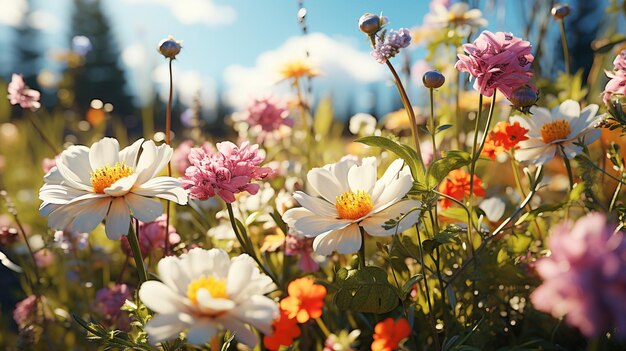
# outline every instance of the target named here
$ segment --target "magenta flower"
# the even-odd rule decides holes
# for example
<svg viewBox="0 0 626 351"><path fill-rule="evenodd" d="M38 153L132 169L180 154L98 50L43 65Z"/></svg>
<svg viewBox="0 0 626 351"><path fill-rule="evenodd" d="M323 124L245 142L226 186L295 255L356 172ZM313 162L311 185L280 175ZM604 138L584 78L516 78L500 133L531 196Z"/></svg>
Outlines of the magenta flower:
<svg viewBox="0 0 626 351"><path fill-rule="evenodd" d="M163 250L165 248L166 236L165 228L166 226L167 218L165 214L163 214L154 221L145 223L140 221L139 224L139 245L143 257L149 256L154 252L159 249ZM168 233L169 245L177 245L181 240L180 236L176 231L175 227L169 224ZM127 255L131 256L132 252L127 237L123 236L121 239L121 244L122 248Z"/></svg>
<svg viewBox="0 0 626 351"><path fill-rule="evenodd" d="M376 36L374 49L371 53L371 56L375 58L379 63L384 64L389 59L399 53L400 49L408 47L411 41L410 31L406 28L402 28L397 31L392 30L388 31L384 38Z"/></svg>
<svg viewBox="0 0 626 351"><path fill-rule="evenodd" d="M13 312L13 318L16 323L20 329L32 324L36 321L37 315L37 298L34 294L29 296L23 300L17 303Z"/></svg>
<svg viewBox="0 0 626 351"><path fill-rule="evenodd" d="M132 300L132 293L129 287L125 284L116 284L109 288L102 288L96 292L95 303L94 309L105 318L104 324L108 326L115 326L120 329L125 330L129 330L130 322L128 315L121 310L126 300Z"/></svg>
<svg viewBox="0 0 626 351"><path fill-rule="evenodd" d="M500 32L494 33L484 30L472 44L464 44L463 48L467 55L459 55L455 68L462 72L468 72L474 80L474 89L486 96L492 96L496 88L508 98L516 88L526 85L532 86L529 82L533 74L529 71L534 58L531 52L531 46L529 42L513 36L512 34Z"/></svg>
<svg viewBox="0 0 626 351"><path fill-rule="evenodd" d="M567 323L580 329L583 334L589 337L596 336L615 327L618 337L626 338L626 243L623 230L614 234L615 226L608 223L604 214L591 212L574 223L570 221L562 223L553 228L549 241L551 252L551 256L537 260L536 270L544 281L531 295L531 300L536 309L550 313L556 317L564 316Z"/></svg>
<svg viewBox="0 0 626 351"><path fill-rule="evenodd" d="M615 95L626 95L626 50L622 50L616 57L613 62L614 66L614 70L605 72L610 79L607 83L603 92L603 100L606 105L610 105L612 97Z"/></svg>
<svg viewBox="0 0 626 351"><path fill-rule="evenodd" d="M315 238L307 238L289 233L285 239L285 255L288 256L300 255L299 268L304 272L315 272L319 270L319 264L312 258L313 249L312 245Z"/></svg>
<svg viewBox="0 0 626 351"><path fill-rule="evenodd" d="M171 163L173 167L179 174L184 175L186 170L191 164L189 160L189 155L194 145L193 140L185 140L175 149L172 158ZM215 148L209 142L205 142L201 147L205 150L206 153L211 153L215 152Z"/></svg>
<svg viewBox="0 0 626 351"><path fill-rule="evenodd" d="M22 76L14 73L12 76L12 79L8 86L8 99L12 105L21 105L19 106L25 109L29 109L32 108L37 109L41 106L39 100L41 95L38 91L31 89L26 86Z"/></svg>
<svg viewBox="0 0 626 351"><path fill-rule="evenodd" d="M259 189L259 185L250 181L263 179L273 172L269 167L258 167L265 157L258 153L258 145L251 145L246 141L239 147L231 142L216 143L217 151L212 154L203 148L193 148L190 153L189 158L191 166L186 169L185 175L182 179L183 187L188 190L192 198L204 200L217 195L230 204L235 201L235 194L244 191L255 195Z"/></svg>
<svg viewBox="0 0 626 351"><path fill-rule="evenodd" d="M289 111L286 103L272 96L266 96L268 97L257 98L250 102L246 109L243 113L241 117L252 128L259 130L259 143L270 136L282 126L293 127L293 120L289 118Z"/></svg>

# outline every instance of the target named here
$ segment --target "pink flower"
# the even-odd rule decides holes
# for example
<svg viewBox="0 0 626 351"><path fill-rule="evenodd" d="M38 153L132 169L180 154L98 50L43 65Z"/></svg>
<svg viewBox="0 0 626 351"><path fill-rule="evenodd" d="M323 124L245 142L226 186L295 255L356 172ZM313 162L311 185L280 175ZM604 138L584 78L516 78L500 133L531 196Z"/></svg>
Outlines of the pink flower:
<svg viewBox="0 0 626 351"><path fill-rule="evenodd" d="M626 50L622 50L616 57L613 62L614 66L614 70L612 72L606 71L606 75L610 78L609 82L607 83L603 92L603 100L606 105L610 105L613 95L626 95Z"/></svg>
<svg viewBox="0 0 626 351"><path fill-rule="evenodd" d="M235 194L244 191L255 195L259 189L259 185L250 181L263 179L273 172L269 167L258 167L265 157L258 154L258 145L250 145L246 141L239 147L231 142L216 143L217 151L211 154L203 148L195 148L191 150L189 157L191 165L186 171L182 181L184 188L188 190L192 198L204 200L217 195L230 204L235 201Z"/></svg>
<svg viewBox="0 0 626 351"><path fill-rule="evenodd" d="M300 269L304 272L315 272L319 270L319 264L315 261L311 255L313 251L312 245L315 238L307 238L299 236L290 233L286 236L285 255L288 256L300 255L300 260L299 265Z"/></svg>
<svg viewBox="0 0 626 351"><path fill-rule="evenodd" d="M31 295L23 300L17 303L13 312L13 318L17 325L21 329L29 325L34 323L37 317L37 298L35 295Z"/></svg>
<svg viewBox="0 0 626 351"><path fill-rule="evenodd" d="M19 104L22 108L27 109L32 108L37 109L41 106L39 102L40 96L40 92L30 89L26 86L22 76L14 73L12 76L12 80L8 86L8 99L12 105L17 105Z"/></svg>
<svg viewBox="0 0 626 351"><path fill-rule="evenodd" d="M272 135L282 126L293 127L293 120L289 118L289 111L286 103L272 96L268 96L266 97L259 98L252 100L243 113L241 117L251 127L259 130L258 141L261 142Z"/></svg>
<svg viewBox="0 0 626 351"><path fill-rule="evenodd" d="M552 230L549 243L552 255L537 261L536 268L544 282L531 295L531 300L536 309L550 313L556 317L564 316L567 323L580 329L583 334L589 337L596 336L610 329L615 328L619 337L626 338L626 243L623 230L614 234L615 226L607 223L607 218L602 213L590 213L574 223L570 221L559 224Z"/></svg>
<svg viewBox="0 0 626 351"><path fill-rule="evenodd" d="M139 245L143 257L149 256L158 249L164 250L165 246L166 235L165 231L166 223L166 216L164 213L154 221L145 223L143 222L139 222ZM175 245L179 243L181 239L175 228L171 225L169 225L168 230L169 245ZM126 235L121 238L122 248L127 255L133 255Z"/></svg>
<svg viewBox="0 0 626 351"><path fill-rule="evenodd" d="M626 72L626 50L622 50L616 57L613 62L614 66L614 70L618 71L622 71Z"/></svg>
<svg viewBox="0 0 626 351"><path fill-rule="evenodd" d="M52 169L52 168L56 166L56 159L44 158L42 161L42 169L45 175L46 174Z"/></svg>
<svg viewBox="0 0 626 351"><path fill-rule="evenodd" d="M116 326L123 330L129 330L129 317L121 309L126 300L132 300L132 294L130 288L125 284L116 284L109 288L102 288L96 292L95 303L94 309L105 318L104 324L108 326Z"/></svg>
<svg viewBox="0 0 626 351"><path fill-rule="evenodd" d="M174 150L172 158L171 163L173 167L179 174L184 175L186 170L191 164L189 160L189 155L191 150L194 146L194 142L191 140L185 140ZM212 153L216 151L213 146L209 142L205 142L201 147L208 153Z"/></svg>
<svg viewBox="0 0 626 351"><path fill-rule="evenodd" d="M500 32L494 33L484 30L472 44L464 44L463 48L467 55L459 55L455 68L462 72L468 72L474 79L474 89L486 96L492 96L497 88L508 98L514 90L524 85L530 85L529 81L533 74L529 71L534 58L531 52L531 46L529 42L515 37L511 34Z"/></svg>

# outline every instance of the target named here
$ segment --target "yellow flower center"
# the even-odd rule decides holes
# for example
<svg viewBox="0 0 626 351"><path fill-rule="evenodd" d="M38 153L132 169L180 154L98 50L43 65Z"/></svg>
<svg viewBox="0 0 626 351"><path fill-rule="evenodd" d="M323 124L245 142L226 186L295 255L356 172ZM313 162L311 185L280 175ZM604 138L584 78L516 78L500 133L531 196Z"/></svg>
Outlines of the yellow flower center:
<svg viewBox="0 0 626 351"><path fill-rule="evenodd" d="M188 285L187 291L187 295L194 305L198 304L197 296L198 290L203 289L209 292L210 295L214 298L228 298L226 291L226 281L222 279L217 279L212 276L206 277L201 275L201 277L193 281Z"/></svg>
<svg viewBox="0 0 626 351"><path fill-rule="evenodd" d="M543 142L547 144L555 140L564 139L569 135L571 131L569 122L564 120L555 120L557 121L550 122L543 125L540 130L542 137Z"/></svg>
<svg viewBox="0 0 626 351"><path fill-rule="evenodd" d="M120 179L130 176L134 173L134 169L122 163L117 162L112 166L107 164L106 166L100 168L93 171L90 178L90 182L93 188L96 193L104 194L104 190Z"/></svg>
<svg viewBox="0 0 626 351"><path fill-rule="evenodd" d="M366 192L362 190L359 190L355 192L345 192L340 196L336 196L336 208L338 212L338 217L342 219L349 219L354 220L362 217L370 212L373 208L373 204L370 195Z"/></svg>

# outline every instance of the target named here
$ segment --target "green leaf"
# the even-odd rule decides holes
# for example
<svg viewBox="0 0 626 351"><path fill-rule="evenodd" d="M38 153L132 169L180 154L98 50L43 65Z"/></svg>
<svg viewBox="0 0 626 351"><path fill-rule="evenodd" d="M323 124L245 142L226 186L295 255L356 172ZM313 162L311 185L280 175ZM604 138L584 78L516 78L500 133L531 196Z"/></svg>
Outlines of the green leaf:
<svg viewBox="0 0 626 351"><path fill-rule="evenodd" d="M332 105L332 98L328 97L324 97L320 102L317 107L314 118L314 129L315 135L325 136L328 132L332 124L334 116L334 111Z"/></svg>
<svg viewBox="0 0 626 351"><path fill-rule="evenodd" d="M460 227L455 225L449 225L443 230L434 236L434 238L425 240L422 243L424 249L428 254L432 253L438 246L446 244L455 243L459 243L459 235L465 230Z"/></svg>
<svg viewBox="0 0 626 351"><path fill-rule="evenodd" d="M556 202L558 203L545 204L541 205L534 209L526 213L519 218L515 224L518 225L522 223L531 221L539 217L545 213L553 212L559 210L565 206L568 202Z"/></svg>
<svg viewBox="0 0 626 351"><path fill-rule="evenodd" d="M446 130L452 127L452 125L450 124L443 124L445 125L441 125L436 128L436 133L434 134L437 134Z"/></svg>
<svg viewBox="0 0 626 351"><path fill-rule="evenodd" d="M405 282L401 289L400 296L403 299L405 299L408 293L412 290L413 286L419 282L423 279L423 275L421 274L415 274Z"/></svg>
<svg viewBox="0 0 626 351"><path fill-rule="evenodd" d="M387 272L381 268L373 266L369 266L356 270L357 269L348 270L343 268L338 271L336 276L338 284L340 288L335 295L333 301L340 310L350 310L355 312L374 313L380 314L392 311L399 304L399 297L394 287L390 285L387 279Z"/></svg>
<svg viewBox="0 0 626 351"><path fill-rule="evenodd" d="M425 177L421 162L421 157L414 149L407 145L399 143L388 138L379 136L367 136L354 141L366 144L366 145L378 147L389 151L397 155L398 157L402 158L409 167L414 180L423 189L425 189L424 184Z"/></svg>
<svg viewBox="0 0 626 351"><path fill-rule="evenodd" d="M427 184L432 186L442 181L451 171L470 164L471 160L471 155L467 152L452 150L447 153L446 156L433 162L430 166L427 173L428 180Z"/></svg>

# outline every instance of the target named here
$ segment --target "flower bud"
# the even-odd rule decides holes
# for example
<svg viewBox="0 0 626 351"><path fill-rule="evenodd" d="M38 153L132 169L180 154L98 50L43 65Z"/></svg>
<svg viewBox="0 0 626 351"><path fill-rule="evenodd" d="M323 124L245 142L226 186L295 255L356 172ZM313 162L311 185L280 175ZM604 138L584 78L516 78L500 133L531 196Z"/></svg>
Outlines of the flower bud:
<svg viewBox="0 0 626 351"><path fill-rule="evenodd" d="M538 93L531 86L525 85L514 90L509 98L509 100L514 107L524 112L528 112L529 108L535 104L538 99Z"/></svg>
<svg viewBox="0 0 626 351"><path fill-rule="evenodd" d="M172 36L168 36L167 38L160 41L158 45L158 51L164 56L171 59L175 59L177 54L179 53L182 47L180 42L175 40Z"/></svg>
<svg viewBox="0 0 626 351"><path fill-rule="evenodd" d="M367 13L363 14L359 20L359 29L363 32L369 35L376 34L381 28L381 20L379 16L374 14Z"/></svg>
<svg viewBox="0 0 626 351"><path fill-rule="evenodd" d="M435 89L441 87L445 82L445 77L440 72L436 71L427 71L423 76L423 83L426 88Z"/></svg>
<svg viewBox="0 0 626 351"><path fill-rule="evenodd" d="M562 20L570 14L570 7L566 4L557 4L552 8L551 13L554 18L558 20Z"/></svg>

